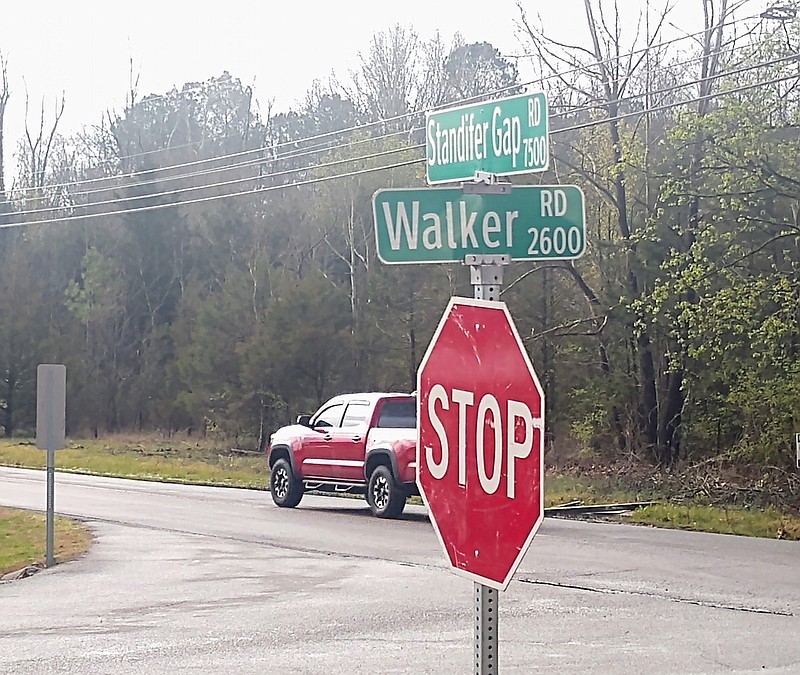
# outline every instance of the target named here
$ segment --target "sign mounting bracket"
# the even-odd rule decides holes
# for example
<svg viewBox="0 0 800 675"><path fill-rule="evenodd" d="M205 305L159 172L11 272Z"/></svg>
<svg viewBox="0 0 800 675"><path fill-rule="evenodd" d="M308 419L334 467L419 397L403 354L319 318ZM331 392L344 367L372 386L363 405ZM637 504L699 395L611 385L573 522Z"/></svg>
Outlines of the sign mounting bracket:
<svg viewBox="0 0 800 675"><path fill-rule="evenodd" d="M464 264L470 266L470 282L473 287L474 299L499 301L503 277L503 267L511 262L509 254L489 255L467 254L464 259Z"/></svg>
<svg viewBox="0 0 800 675"><path fill-rule="evenodd" d="M473 181L462 183L462 191L466 194L511 194L512 188L512 183L505 181L500 181L497 175L488 172L477 170L474 177Z"/></svg>

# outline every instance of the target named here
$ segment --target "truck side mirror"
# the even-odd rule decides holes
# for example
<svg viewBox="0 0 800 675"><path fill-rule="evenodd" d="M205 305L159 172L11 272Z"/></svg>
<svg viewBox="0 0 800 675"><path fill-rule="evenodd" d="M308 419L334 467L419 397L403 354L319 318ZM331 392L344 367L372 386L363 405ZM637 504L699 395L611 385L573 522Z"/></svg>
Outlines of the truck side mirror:
<svg viewBox="0 0 800 675"><path fill-rule="evenodd" d="M306 426L306 427L310 426L311 415L307 414L302 414L297 416L296 423L299 425Z"/></svg>

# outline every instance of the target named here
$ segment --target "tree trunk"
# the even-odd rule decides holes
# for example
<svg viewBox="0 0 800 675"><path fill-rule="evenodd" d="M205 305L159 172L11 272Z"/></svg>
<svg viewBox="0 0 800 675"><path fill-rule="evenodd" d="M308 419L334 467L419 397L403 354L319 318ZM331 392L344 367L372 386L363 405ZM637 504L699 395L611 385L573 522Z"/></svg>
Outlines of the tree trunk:
<svg viewBox="0 0 800 675"><path fill-rule="evenodd" d="M409 322L409 374L410 390L416 390L417 356L417 347L416 340L414 294L412 293L410 297Z"/></svg>
<svg viewBox="0 0 800 675"><path fill-rule="evenodd" d="M14 392L16 385L14 376L10 373L8 373L7 384L5 398L5 404L3 408L4 418L4 422L3 424L5 436L9 438L13 437L14 431L13 416L14 418Z"/></svg>

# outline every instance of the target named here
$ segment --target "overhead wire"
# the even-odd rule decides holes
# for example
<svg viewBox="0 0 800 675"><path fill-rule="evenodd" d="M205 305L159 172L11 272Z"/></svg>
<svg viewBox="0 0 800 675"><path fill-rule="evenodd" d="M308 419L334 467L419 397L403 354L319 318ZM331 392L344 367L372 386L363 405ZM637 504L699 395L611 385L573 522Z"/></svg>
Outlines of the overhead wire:
<svg viewBox="0 0 800 675"><path fill-rule="evenodd" d="M262 166L271 162L282 161L315 155L332 149L343 150L367 143L374 143L394 137L404 136L419 130L419 126L383 134L379 136L371 136L333 146L327 143L300 149L278 156L266 157L262 156L247 160L201 170L124 183L96 188L68 192L70 199L121 189L130 189L157 184L162 185L170 182L217 174L257 166ZM692 64L703 59L706 55L700 55L684 61L672 62L661 70L673 69ZM661 90L651 91L650 95L668 93L678 88L685 88L707 80L699 79ZM174 169L185 167L189 164L178 164L137 172L137 176L145 173L168 172ZM69 187L74 185L79 186L97 179L47 185L48 190ZM565 115L603 107L603 102L572 108ZM232 155L222 155L209 160L198 160L203 163L217 161L232 157ZM758 65L735 71L726 71L725 76L729 76L737 72L758 67ZM403 119L422 115L424 111L403 115ZM622 102L641 96L637 94L629 97L622 97L617 101ZM42 201L48 198L45 194L31 198L35 201ZM767 65L777 64L782 60L789 60L793 57L785 57L785 59L777 59ZM103 177L103 180L126 178L125 176ZM344 132L362 130L363 126L353 128ZM30 209L26 211L16 211L20 215L33 211ZM49 210L56 210L63 207L50 207ZM296 141L291 144L296 145L304 142ZM191 189L200 189L205 186L199 186ZM214 187L213 183L204 187ZM387 120L381 124L389 124Z"/></svg>
<svg viewBox="0 0 800 675"><path fill-rule="evenodd" d="M517 83L455 102L444 103L433 107L363 124L348 128L326 132L299 139L288 140L279 143L182 163L138 170L136 178L167 171L215 163L230 159L267 152L277 155L280 149L327 139L326 144L320 144L318 152L323 152L331 147L329 143L342 135L367 130L376 126L389 125L442 109L465 104L514 89L520 89L536 84L543 84L548 80L584 71L587 66L578 66L537 78L527 82ZM703 35L706 29L660 42L619 55L592 62L591 67L655 50ZM104 181L119 181L127 176L114 175L50 184L46 188L53 189L98 183ZM177 149L196 146L216 139L204 139L197 142L126 155L119 159L127 161L159 152L171 152ZM134 181L125 185L104 186L97 189L98 193L113 188L134 187L158 181L170 180L174 177L163 177L147 181ZM761 17L754 15L720 23L719 28L734 26ZM20 187L8 190L16 195L39 191L40 187ZM168 99L168 95L150 95L142 101ZM227 166L210 168L196 175L226 170ZM679 64L671 64L677 66L689 64L704 57L700 56ZM259 163L264 161L263 157L257 157L250 162ZM199 88L186 89L184 93L195 93ZM383 137L379 136L361 141L378 140ZM306 148L303 154L313 151ZM336 147L348 147L344 144ZM274 159L283 159L275 155ZM44 199L36 195L35 199Z"/></svg>
<svg viewBox="0 0 800 675"><path fill-rule="evenodd" d="M267 180L311 170L318 170L377 158L424 148L425 144L418 144L336 160L315 165L298 167L275 172L192 186L184 186L170 190L89 202L85 204L72 204L14 211L16 217L64 211L70 208L75 209L141 201L216 188L220 188L249 182ZM615 100L616 104L626 103L649 95L671 93L702 83L743 74L755 70L797 60L798 55L789 55L750 65L733 70L720 72L714 75L673 85L658 90L629 95ZM609 102L598 102L551 115L551 119L571 117L586 111L608 108ZM358 143L374 142L400 134L404 135L423 130L417 126L409 129L375 138L362 139L355 143L342 147L349 147ZM131 189L132 185L75 193L69 196L85 195L111 191L117 189ZM236 168L262 165L272 160L259 159L258 162L237 163ZM140 184L162 184L179 178L176 176L159 179ZM184 179L203 175L200 171L180 176ZM561 129L562 131L584 128L586 124ZM295 158L307 154L315 154L316 150L291 156ZM641 115L643 111L632 111L628 116ZM662 108L651 108L650 113Z"/></svg>
<svg viewBox="0 0 800 675"><path fill-rule="evenodd" d="M137 195L81 204L73 204L14 212L5 217L18 217L24 215L37 215L55 211L62 212L66 209L85 209L116 204L126 204L130 202L145 199L152 199L201 190L224 187L245 182L261 181L306 171L316 171L329 167L342 165L414 150L425 147L421 144L401 147L385 151L338 160L322 164L295 168L283 171L220 182L186 187L150 194ZM30 220L19 222L7 222L1 227L11 227L37 223L41 224L123 213L129 213L188 204L277 189L355 175L367 172L385 170L424 161L420 159L395 164L369 168L369 169L290 183L256 188L240 192L220 194L198 199L184 200L162 204L130 209L118 209L106 212L68 216L61 215L57 218ZM673 92L711 79L729 77L759 68L777 64L795 59L797 55L792 55L730 71L719 73L712 77L678 84L648 94ZM618 120L659 110L664 110L694 102L701 99L693 99L665 105L648 110L642 109L621 115ZM553 117L572 116L582 111L607 107L609 103L604 101L596 104L574 108ZM421 129L413 127L379 137L372 137L361 139L355 143L373 142L396 135L412 133ZM561 132L584 128L608 122L609 118L563 128ZM216 169L188 174L183 178L196 176L227 169L220 167ZM646 94L638 94L618 99L616 103L620 103L638 98ZM312 140L318 137L343 134L343 129L309 138ZM403 119L413 116L419 116L422 112L413 112L392 119ZM129 189L133 186L121 186L113 188L104 188L98 191L106 192L116 189ZM759 83L760 85L792 79L792 76ZM724 92L728 94L749 89L750 86ZM392 120L381 120L370 125L387 124ZM317 150L298 152L298 155L314 154ZM151 182L163 182L172 177L165 177ZM175 167L161 167L158 171L167 171ZM266 160L259 158L256 164L264 164ZM209 161L218 161L222 158L218 156ZM673 62L664 69L675 67ZM239 166L246 166L252 164L243 162ZM292 144L302 143L302 138ZM365 128L355 127L353 131Z"/></svg>
<svg viewBox="0 0 800 675"><path fill-rule="evenodd" d="M174 202L122 209L98 213L91 213L20 222L0 223L0 229L30 225L41 225L144 212L208 202L235 197L253 195L351 177L409 166L424 162L426 158L418 158L378 167L372 167L326 176L320 176L285 184L266 186L238 192L202 197ZM555 134L605 124L612 121L618 121L656 111L662 111L687 105L709 98L707 95L692 99L658 106L651 110L643 109L593 121L572 127L557 129L551 133ZM796 79L797 75L793 74L745 85L714 94L712 98L718 98L739 93L768 85Z"/></svg>

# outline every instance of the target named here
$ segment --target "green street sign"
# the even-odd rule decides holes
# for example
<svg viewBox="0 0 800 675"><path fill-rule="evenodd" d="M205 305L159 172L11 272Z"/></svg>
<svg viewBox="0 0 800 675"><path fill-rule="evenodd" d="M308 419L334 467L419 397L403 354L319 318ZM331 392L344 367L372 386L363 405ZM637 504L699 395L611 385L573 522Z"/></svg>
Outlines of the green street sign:
<svg viewBox="0 0 800 675"><path fill-rule="evenodd" d="M549 186L514 186L510 194L467 194L461 188L380 189L372 195L378 257L387 264L463 262L466 255L509 255L512 260L553 260L574 259L583 255L586 246L584 196L578 186L553 185Z"/></svg>
<svg viewBox="0 0 800 675"><path fill-rule="evenodd" d="M426 114L426 172L428 185L474 179L477 171L497 175L510 175L545 171L549 164L549 127L547 101L544 93L538 92L430 113Z"/></svg>

